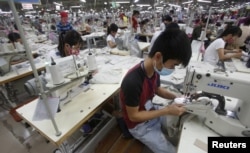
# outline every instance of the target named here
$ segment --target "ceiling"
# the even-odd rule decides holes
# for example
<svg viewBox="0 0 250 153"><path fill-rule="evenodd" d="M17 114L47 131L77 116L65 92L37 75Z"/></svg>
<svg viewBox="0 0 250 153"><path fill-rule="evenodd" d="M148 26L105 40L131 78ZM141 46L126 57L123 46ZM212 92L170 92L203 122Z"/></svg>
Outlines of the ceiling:
<svg viewBox="0 0 250 153"><path fill-rule="evenodd" d="M45 9L45 8L54 9L55 7L54 2L63 4L64 8L65 9L69 9L71 5L72 6L82 6L82 9L87 10L93 9L97 10L101 10L105 8L109 9L113 6L111 2L129 1L129 3L123 3L117 6L116 4L116 7L120 9L130 9L130 6L134 4L138 5L139 4L148 4L152 6L154 6L154 2L158 2L161 4L167 4L169 3L174 4L178 4L184 7L188 7L188 4L182 4L183 2L192 1L190 0L139 0L139 2L135 3L133 2L136 0L84 0L86 1L85 3L80 0L41 0L41 5L34 5L34 8L38 10ZM196 4L208 6L210 5L215 6L219 6L219 8L223 4L224 4L226 8L235 3L240 3L247 2L250 0L226 0L223 2L218 3L217 0L208 0L206 1L211 1L211 3L207 3L199 2L201 0L193 0L193 4ZM0 1L0 8L4 11L8 11L10 10L9 6L7 2ZM16 8L20 11L22 8L21 4L16 4Z"/></svg>

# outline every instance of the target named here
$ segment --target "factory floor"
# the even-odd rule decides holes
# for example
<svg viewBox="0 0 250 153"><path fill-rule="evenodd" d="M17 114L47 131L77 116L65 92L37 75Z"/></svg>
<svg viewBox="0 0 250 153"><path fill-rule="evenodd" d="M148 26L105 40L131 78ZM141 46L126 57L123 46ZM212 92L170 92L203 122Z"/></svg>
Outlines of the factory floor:
<svg viewBox="0 0 250 153"><path fill-rule="evenodd" d="M49 142L36 131L30 127L27 128L25 124L21 122L16 122L13 118L8 111L4 111L4 110L0 108L0 142L1 153L53 153L57 147ZM137 140L124 138L119 127L115 126L110 131L99 144L96 149L95 153L128 153L126 152L133 153L151 153L151 151Z"/></svg>

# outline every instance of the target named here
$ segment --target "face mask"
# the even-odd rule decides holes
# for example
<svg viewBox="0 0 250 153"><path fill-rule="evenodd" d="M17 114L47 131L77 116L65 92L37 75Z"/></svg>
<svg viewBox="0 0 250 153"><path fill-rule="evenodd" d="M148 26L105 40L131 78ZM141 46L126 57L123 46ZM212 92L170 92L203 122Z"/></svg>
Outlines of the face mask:
<svg viewBox="0 0 250 153"><path fill-rule="evenodd" d="M154 69L159 75L163 75L164 76L169 75L173 73L174 69L170 69L164 67L164 65L161 71L156 68L156 63L154 63Z"/></svg>
<svg viewBox="0 0 250 153"><path fill-rule="evenodd" d="M69 53L71 54L69 55L78 55L79 53L79 49L72 49L75 47L73 47L71 48Z"/></svg>

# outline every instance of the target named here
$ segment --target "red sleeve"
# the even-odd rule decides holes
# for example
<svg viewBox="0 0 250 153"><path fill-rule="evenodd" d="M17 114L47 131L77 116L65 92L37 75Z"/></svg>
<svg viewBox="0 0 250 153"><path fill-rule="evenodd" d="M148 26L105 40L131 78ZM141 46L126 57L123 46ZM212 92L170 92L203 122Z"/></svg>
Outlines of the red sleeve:
<svg viewBox="0 0 250 153"><path fill-rule="evenodd" d="M134 17L132 17L132 27L135 29L137 29L138 25L137 19Z"/></svg>

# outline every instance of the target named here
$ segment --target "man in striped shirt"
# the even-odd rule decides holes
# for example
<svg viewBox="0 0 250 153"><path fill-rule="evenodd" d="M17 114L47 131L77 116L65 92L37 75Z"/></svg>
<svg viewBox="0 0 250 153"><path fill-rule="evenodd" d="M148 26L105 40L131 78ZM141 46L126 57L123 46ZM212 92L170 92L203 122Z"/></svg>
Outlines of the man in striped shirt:
<svg viewBox="0 0 250 153"><path fill-rule="evenodd" d="M73 29L71 25L68 21L68 13L66 12L60 12L61 17L61 21L57 24L57 31L60 35L60 33L65 33L65 32Z"/></svg>

